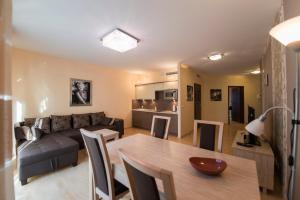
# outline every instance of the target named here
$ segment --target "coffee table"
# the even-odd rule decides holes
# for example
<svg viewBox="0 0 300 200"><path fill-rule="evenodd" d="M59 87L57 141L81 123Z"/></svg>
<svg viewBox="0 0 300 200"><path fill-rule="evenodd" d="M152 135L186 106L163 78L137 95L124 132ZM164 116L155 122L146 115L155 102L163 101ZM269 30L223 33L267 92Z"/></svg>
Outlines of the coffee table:
<svg viewBox="0 0 300 200"><path fill-rule="evenodd" d="M117 140L119 137L119 132L117 131L112 130L108 129L100 129L102 130L93 131L98 134L102 134L104 138L106 141L106 142L110 140Z"/></svg>

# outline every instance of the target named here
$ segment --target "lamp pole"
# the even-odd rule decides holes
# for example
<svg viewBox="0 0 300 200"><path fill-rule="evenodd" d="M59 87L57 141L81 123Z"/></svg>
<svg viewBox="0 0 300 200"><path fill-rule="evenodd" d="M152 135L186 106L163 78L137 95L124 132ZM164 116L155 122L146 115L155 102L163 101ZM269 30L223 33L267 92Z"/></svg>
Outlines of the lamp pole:
<svg viewBox="0 0 300 200"><path fill-rule="evenodd" d="M296 81L296 86L294 96L295 94L294 101L294 118L292 123L293 125L293 131L291 148L291 155L289 158L289 164L291 168L291 176L290 185L288 193L289 197L290 200L294 200L295 188L296 168L297 148L297 133L298 129L299 121L297 121L298 117L298 113L299 93L299 75L300 71L298 50L297 52L296 50Z"/></svg>

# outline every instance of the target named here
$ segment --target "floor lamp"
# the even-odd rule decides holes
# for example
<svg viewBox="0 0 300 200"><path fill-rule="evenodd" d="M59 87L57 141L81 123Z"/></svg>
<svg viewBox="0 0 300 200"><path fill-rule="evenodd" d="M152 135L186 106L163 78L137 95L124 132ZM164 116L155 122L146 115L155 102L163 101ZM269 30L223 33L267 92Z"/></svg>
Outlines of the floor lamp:
<svg viewBox="0 0 300 200"><path fill-rule="evenodd" d="M299 92L299 73L300 69L299 63L300 41L300 16L293 18L282 23L276 26L270 31L270 35L277 40L282 44L287 47L293 49L296 53L297 57L297 61L296 65L297 69L296 76L296 85L294 91L294 110L284 106L276 106L270 108L257 119L251 122L246 126L246 130L254 135L259 136L264 133L264 122L266 118L268 113L272 110L277 109L283 109L289 112L292 116L291 146L291 154L288 161L291 169L291 176L289 181L288 196L288 200L295 200L294 196L295 188L296 167L297 141L297 127L300 123L298 119L298 110L299 102L298 98Z"/></svg>

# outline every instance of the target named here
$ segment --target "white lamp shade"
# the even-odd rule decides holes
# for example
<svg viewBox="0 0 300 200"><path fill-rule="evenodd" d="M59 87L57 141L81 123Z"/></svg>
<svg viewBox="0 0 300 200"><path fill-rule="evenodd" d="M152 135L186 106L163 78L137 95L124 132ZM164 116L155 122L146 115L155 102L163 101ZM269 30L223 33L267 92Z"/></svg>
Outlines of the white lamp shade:
<svg viewBox="0 0 300 200"><path fill-rule="evenodd" d="M271 29L270 34L270 35L284 45L292 48L297 51L300 50L300 16L287 20Z"/></svg>
<svg viewBox="0 0 300 200"><path fill-rule="evenodd" d="M257 136L262 136L260 135L264 134L264 122L260 120L262 119L258 118L252 121L248 124L247 124L245 128L248 132L253 134Z"/></svg>

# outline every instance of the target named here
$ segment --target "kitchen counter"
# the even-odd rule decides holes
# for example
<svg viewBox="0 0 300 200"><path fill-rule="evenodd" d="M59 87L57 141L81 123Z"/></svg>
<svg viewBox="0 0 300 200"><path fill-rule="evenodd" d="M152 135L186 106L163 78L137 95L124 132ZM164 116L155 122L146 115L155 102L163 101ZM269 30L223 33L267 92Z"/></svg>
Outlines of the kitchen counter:
<svg viewBox="0 0 300 200"><path fill-rule="evenodd" d="M171 134L177 136L178 134L178 117L177 112L167 111L156 111L153 109L132 109L132 126L137 128L141 128L147 130L151 130L151 127L154 114L155 115L157 115L169 117L171 118L170 123L169 130L169 134Z"/></svg>
<svg viewBox="0 0 300 200"><path fill-rule="evenodd" d="M133 111L148 112L160 114L170 114L177 115L178 113L177 112L169 111L165 110L167 111L156 111L153 109L143 109L139 108L141 109L132 109L132 111Z"/></svg>

